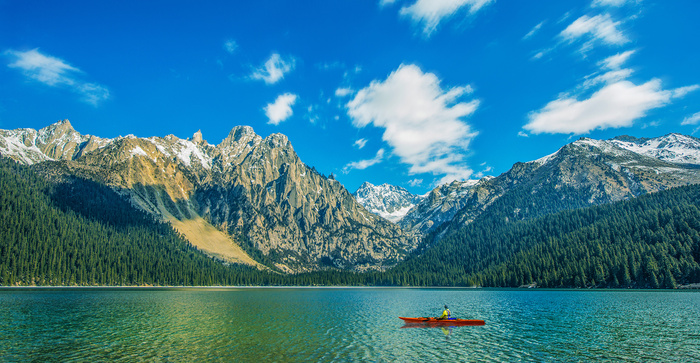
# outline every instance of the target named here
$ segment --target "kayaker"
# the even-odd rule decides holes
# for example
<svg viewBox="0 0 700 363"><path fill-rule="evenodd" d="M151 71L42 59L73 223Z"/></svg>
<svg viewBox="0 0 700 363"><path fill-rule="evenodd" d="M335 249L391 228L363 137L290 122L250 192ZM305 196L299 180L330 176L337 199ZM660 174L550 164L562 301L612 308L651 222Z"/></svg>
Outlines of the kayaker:
<svg viewBox="0 0 700 363"><path fill-rule="evenodd" d="M438 319L442 320L447 319L449 319L451 314L450 310L449 310L447 305L444 306L444 311L443 311L441 316L436 319Z"/></svg>

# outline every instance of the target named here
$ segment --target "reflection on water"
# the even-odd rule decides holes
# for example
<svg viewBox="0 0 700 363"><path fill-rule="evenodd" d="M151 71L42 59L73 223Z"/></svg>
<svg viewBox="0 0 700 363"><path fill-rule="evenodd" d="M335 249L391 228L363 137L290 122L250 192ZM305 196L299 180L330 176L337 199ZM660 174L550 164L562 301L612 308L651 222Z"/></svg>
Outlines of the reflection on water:
<svg viewBox="0 0 700 363"><path fill-rule="evenodd" d="M418 289L246 289L0 289L0 361L157 361L170 362L193 361L428 361L443 360L476 361L643 361L659 359L665 361L700 361L700 292L668 291L585 291ZM406 326L397 316L435 316L446 303L459 318L487 320L485 326L414 326Z"/></svg>

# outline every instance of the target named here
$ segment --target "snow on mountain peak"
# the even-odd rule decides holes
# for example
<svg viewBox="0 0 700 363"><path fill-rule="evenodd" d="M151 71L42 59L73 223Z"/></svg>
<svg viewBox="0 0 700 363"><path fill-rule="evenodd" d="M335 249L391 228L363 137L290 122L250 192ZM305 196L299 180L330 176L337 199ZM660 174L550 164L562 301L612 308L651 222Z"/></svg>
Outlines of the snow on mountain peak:
<svg viewBox="0 0 700 363"><path fill-rule="evenodd" d="M686 164L700 164L700 140L696 138L674 133L660 137L648 139L638 139L630 137L618 137L609 141L619 147L636 153L668 162Z"/></svg>
<svg viewBox="0 0 700 363"><path fill-rule="evenodd" d="M354 194L357 201L369 211L386 219L392 222L396 222L403 218L422 198L411 193L405 189L400 187L388 184L384 184L376 186L368 182L364 182Z"/></svg>
<svg viewBox="0 0 700 363"><path fill-rule="evenodd" d="M621 136L608 140L599 140L588 138L582 138L569 145L590 149L592 148L611 155L620 156L627 152L632 152L637 154L667 162L679 164L696 164L700 165L700 139L676 133L672 133L661 137L651 138L636 138L628 136ZM557 156L563 148L561 148L556 152L530 162L541 166L546 164Z"/></svg>

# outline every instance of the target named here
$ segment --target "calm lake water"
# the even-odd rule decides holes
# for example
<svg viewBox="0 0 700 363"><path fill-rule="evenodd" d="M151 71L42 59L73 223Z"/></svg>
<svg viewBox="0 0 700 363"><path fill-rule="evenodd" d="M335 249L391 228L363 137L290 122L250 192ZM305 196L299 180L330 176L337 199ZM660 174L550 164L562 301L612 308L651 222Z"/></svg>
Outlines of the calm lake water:
<svg viewBox="0 0 700 363"><path fill-rule="evenodd" d="M619 291L523 290L346 288L106 289L0 289L0 361L160 361L164 362L205 361L255 361L286 362L309 361L509 361L700 361L700 291ZM486 320L486 325L445 328L405 328L398 316L438 316L443 304L448 304L454 316Z"/></svg>

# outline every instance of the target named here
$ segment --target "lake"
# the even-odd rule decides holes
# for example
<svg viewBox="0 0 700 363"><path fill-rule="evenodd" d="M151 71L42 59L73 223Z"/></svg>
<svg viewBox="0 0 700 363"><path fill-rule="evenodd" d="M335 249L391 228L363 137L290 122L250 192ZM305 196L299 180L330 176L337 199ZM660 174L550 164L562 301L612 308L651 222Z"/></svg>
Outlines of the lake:
<svg viewBox="0 0 700 363"><path fill-rule="evenodd" d="M700 361L700 291L428 289L395 288L15 288L0 290L0 361L150 361L173 362L211 361L286 362L315 361L368 361L381 362L404 361L655 361ZM443 328L406 328L398 316L437 316L445 303L455 317L486 320L486 325Z"/></svg>

